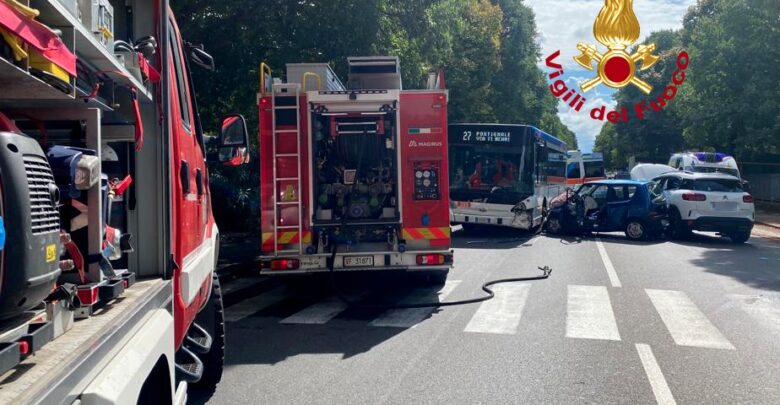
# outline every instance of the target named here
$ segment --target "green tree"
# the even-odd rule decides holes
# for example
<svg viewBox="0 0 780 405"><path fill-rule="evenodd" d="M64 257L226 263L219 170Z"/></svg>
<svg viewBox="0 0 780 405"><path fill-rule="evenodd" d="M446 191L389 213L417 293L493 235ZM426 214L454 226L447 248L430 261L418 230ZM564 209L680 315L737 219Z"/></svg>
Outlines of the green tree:
<svg viewBox="0 0 780 405"><path fill-rule="evenodd" d="M205 129L216 129L220 118L224 113L237 112L245 115L250 131L257 128L256 94L258 90L259 62L264 61L273 67L274 77L283 77L285 62L328 62L342 78L346 75L346 56L387 54L400 56L404 88L422 88L428 72L444 68L449 93L449 122L497 122L531 124L565 140L572 147L576 147L576 139L556 115L557 100L550 95L543 74L537 65L539 54L532 10L518 0L264 0L260 6L256 0L179 0L172 3L184 38L193 43L202 44L216 59L216 72L192 71ZM251 164L248 169L215 167L211 171L212 188L217 189L226 209L217 210L233 215L235 222L248 221L247 228L254 228L257 222L259 165ZM257 136L252 136L252 161L258 162Z"/></svg>
<svg viewBox="0 0 780 405"><path fill-rule="evenodd" d="M780 70L776 67L780 57L780 16L778 3L764 0L707 0L701 2L687 14L684 20L683 43L691 58L686 81L679 98L679 111L684 129L684 137L688 146L694 148L712 148L730 152L745 160L761 153L780 153Z"/></svg>

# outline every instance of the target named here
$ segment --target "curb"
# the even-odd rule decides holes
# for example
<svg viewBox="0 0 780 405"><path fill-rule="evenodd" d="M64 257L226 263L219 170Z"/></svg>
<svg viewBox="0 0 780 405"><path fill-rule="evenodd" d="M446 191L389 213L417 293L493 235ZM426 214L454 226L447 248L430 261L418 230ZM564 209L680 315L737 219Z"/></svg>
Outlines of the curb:
<svg viewBox="0 0 780 405"><path fill-rule="evenodd" d="M759 221L755 221L755 223L765 226L770 227L774 229L780 230L780 225Z"/></svg>

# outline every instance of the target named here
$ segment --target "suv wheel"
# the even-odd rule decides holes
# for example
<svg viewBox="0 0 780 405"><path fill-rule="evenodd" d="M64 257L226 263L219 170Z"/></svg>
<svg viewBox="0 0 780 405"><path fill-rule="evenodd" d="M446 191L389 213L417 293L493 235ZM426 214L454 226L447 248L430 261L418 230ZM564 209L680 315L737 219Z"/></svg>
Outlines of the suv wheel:
<svg viewBox="0 0 780 405"><path fill-rule="evenodd" d="M637 219L631 219L627 224L625 229L625 233L627 237L631 240L642 240L646 239L647 235L646 227L642 221Z"/></svg>
<svg viewBox="0 0 780 405"><path fill-rule="evenodd" d="M750 232L741 231L740 233L740 231L729 234L730 239L735 243L745 243L750 237Z"/></svg>
<svg viewBox="0 0 780 405"><path fill-rule="evenodd" d="M690 237L692 232L690 228L681 218L678 210L674 209L671 216L671 224L672 232L673 236L677 239L686 239Z"/></svg>

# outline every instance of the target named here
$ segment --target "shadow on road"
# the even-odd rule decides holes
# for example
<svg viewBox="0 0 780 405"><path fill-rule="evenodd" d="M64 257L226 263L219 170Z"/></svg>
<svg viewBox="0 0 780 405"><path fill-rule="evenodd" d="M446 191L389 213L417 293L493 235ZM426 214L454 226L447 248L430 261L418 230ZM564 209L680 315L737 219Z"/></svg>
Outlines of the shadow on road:
<svg viewBox="0 0 780 405"><path fill-rule="evenodd" d="M724 275L754 288L773 291L780 291L780 249L762 248L753 238L744 244L738 244L732 243L729 238L698 234L694 234L691 240L677 243L697 247L707 247L708 249L701 251L701 255L689 261L695 265L704 268L707 272Z"/></svg>
<svg viewBox="0 0 780 405"><path fill-rule="evenodd" d="M421 283L419 275L374 272L370 274L338 274L335 279L339 291L350 300L358 302L360 306L344 309L333 319L324 324L284 324L280 321L314 304L326 303L337 308L343 305L332 293L328 274L280 279L285 297L280 301L262 308L239 321L227 323L227 343L226 366L242 364L274 364L294 356L305 354L333 354L348 358L365 352L407 329L403 327L375 327L367 324L388 310L374 306L391 305L405 299L410 303L423 302L439 302L438 291L442 286L429 286ZM419 314L426 318L437 312L422 310ZM357 325L348 321L359 321L364 323ZM231 310L229 306L226 310L229 317Z"/></svg>
<svg viewBox="0 0 780 405"><path fill-rule="evenodd" d="M694 248L704 248L687 254L680 258L707 272L727 276L747 285L756 288L774 291L780 291L780 249L772 249L761 246L755 238L744 244L733 243L729 238L710 233L694 233L686 240L664 239L639 242L628 240L617 234L612 235L604 234L599 236L604 243L630 245L648 245L655 244L659 245L667 242Z"/></svg>
<svg viewBox="0 0 780 405"><path fill-rule="evenodd" d="M473 225L467 230L460 230L452 233L452 243L454 248L465 249L510 249L519 247L532 239L536 234L530 231L500 226L478 225Z"/></svg>

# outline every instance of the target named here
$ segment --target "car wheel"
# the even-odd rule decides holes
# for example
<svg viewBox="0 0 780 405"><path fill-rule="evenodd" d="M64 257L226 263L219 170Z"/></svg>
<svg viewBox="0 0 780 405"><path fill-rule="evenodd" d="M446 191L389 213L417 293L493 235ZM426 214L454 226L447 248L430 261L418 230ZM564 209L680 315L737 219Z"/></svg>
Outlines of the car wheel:
<svg viewBox="0 0 780 405"><path fill-rule="evenodd" d="M631 219L627 224L625 229L625 233L627 237L631 240L642 240L646 239L647 235L647 231L644 224L641 220L635 219Z"/></svg>
<svg viewBox="0 0 780 405"><path fill-rule="evenodd" d="M750 232L746 232L742 231L744 232L736 232L729 235L730 239L735 243L745 243L750 237Z"/></svg>
<svg viewBox="0 0 780 405"><path fill-rule="evenodd" d="M556 216L552 216L547 219L545 227L546 227L546 231L552 234L561 234L563 229L562 224L560 218Z"/></svg>

